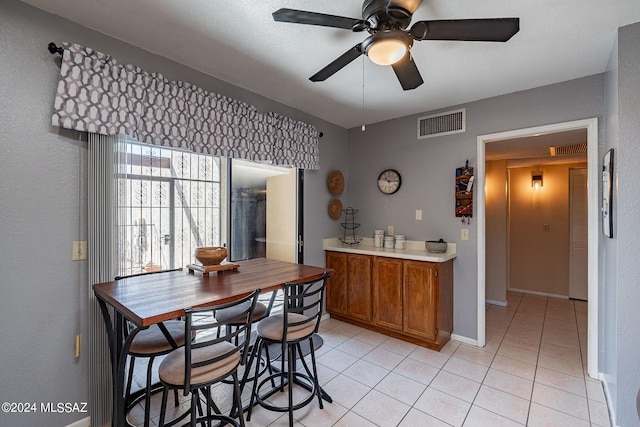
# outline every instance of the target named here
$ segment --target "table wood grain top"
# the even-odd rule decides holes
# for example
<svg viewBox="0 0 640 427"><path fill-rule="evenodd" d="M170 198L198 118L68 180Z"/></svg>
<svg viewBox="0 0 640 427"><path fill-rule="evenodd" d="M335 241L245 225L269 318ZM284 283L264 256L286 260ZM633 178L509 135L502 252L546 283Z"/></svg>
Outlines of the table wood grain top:
<svg viewBox="0 0 640 427"><path fill-rule="evenodd" d="M259 258L239 262L239 271L228 271L203 275L199 273L189 274L187 270L160 273L127 278L116 281L94 284L93 288L96 295L119 311L128 319L141 326L147 326L183 315L186 308L206 306L231 301L245 296L257 289L267 292L279 289L287 282L310 280L317 278L330 269L269 259Z"/></svg>

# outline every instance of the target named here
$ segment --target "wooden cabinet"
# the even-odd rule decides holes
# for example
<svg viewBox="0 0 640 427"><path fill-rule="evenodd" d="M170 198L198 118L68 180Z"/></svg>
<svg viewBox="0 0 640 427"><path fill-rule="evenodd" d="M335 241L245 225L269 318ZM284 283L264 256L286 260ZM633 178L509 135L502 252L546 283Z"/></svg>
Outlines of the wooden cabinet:
<svg viewBox="0 0 640 427"><path fill-rule="evenodd" d="M333 269L332 276L327 280L326 299L326 310L330 313L348 315L347 288L347 254L335 252L326 252L326 267Z"/></svg>
<svg viewBox="0 0 640 427"><path fill-rule="evenodd" d="M348 254L347 259L348 314L352 317L360 320L369 321L372 319L372 290L371 271L372 261L370 256L362 255Z"/></svg>
<svg viewBox="0 0 640 427"><path fill-rule="evenodd" d="M439 263L326 251L327 267L334 269L334 274L329 281L327 291L327 311L335 318L437 350L440 350L449 339L453 326L453 260Z"/></svg>
<svg viewBox="0 0 640 427"><path fill-rule="evenodd" d="M403 331L403 259L375 257L374 266L374 316L376 325L393 330L399 331Z"/></svg>
<svg viewBox="0 0 640 427"><path fill-rule="evenodd" d="M326 266L334 270L332 277L328 280L327 287L326 306L329 313L337 314L364 321L370 321L372 317L371 256L334 252L326 252Z"/></svg>
<svg viewBox="0 0 640 427"><path fill-rule="evenodd" d="M439 308L437 303L439 295L438 290L438 271L437 264L431 263L411 261L405 261L403 279L404 279L403 314L403 328L406 333L416 336L431 340L437 339L437 319Z"/></svg>

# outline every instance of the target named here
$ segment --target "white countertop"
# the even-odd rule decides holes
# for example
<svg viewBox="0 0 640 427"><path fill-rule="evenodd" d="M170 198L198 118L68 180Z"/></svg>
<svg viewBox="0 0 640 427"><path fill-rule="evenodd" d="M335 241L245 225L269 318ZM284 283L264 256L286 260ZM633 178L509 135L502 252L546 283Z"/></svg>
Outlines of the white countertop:
<svg viewBox="0 0 640 427"><path fill-rule="evenodd" d="M349 245L343 244L336 238L323 239L323 249L327 251L332 251L359 254L388 257L431 262L444 262L453 259L457 256L455 243L448 243L447 251L444 253L431 253L426 250L424 241L406 241L405 249L387 249L374 247L374 239L364 237L359 245Z"/></svg>

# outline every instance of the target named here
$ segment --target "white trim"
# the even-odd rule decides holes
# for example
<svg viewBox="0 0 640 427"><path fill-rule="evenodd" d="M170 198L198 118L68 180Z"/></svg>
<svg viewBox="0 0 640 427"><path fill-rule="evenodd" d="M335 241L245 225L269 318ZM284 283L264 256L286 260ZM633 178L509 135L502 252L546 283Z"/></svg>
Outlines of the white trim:
<svg viewBox="0 0 640 427"><path fill-rule="evenodd" d="M610 421L610 425L613 426L620 427L616 424L615 415L615 411L612 410L610 402L611 402L611 394L609 388L609 384L606 380L606 376L602 373L598 373L597 379L602 383L605 396L606 404L608 408L609 417Z"/></svg>
<svg viewBox="0 0 640 427"><path fill-rule="evenodd" d="M508 302L504 301L506 302L491 300L486 299L488 300L485 300L485 303L488 304L496 305L500 306L505 307L508 305Z"/></svg>
<svg viewBox="0 0 640 427"><path fill-rule="evenodd" d="M451 340L459 342L470 345L477 346L478 343L477 340L472 339L467 337L455 334L451 334Z"/></svg>
<svg viewBox="0 0 640 427"><path fill-rule="evenodd" d="M527 294L537 295L538 296L551 297L560 299L564 299L568 300L569 298L568 296L564 295L554 294L543 292L514 288L509 288L508 290L510 291L522 293Z"/></svg>
<svg viewBox="0 0 640 427"><path fill-rule="evenodd" d="M598 378L598 265L599 211L598 188L599 177L598 160L598 122L597 118L586 119L483 135L477 136L477 157L476 188L485 189L485 144L492 141L503 140L526 136L579 129L586 129L588 150L587 156L588 168L587 184L588 188L588 350L588 375L593 378ZM478 230L477 249L477 304L478 310L477 327L478 347L484 347L486 338L485 331L486 318L484 306L485 302L485 285L486 263L485 250L485 196L484 191L477 191L477 199L476 204Z"/></svg>
<svg viewBox="0 0 640 427"><path fill-rule="evenodd" d="M87 417L73 423L66 426L67 427L91 427L91 417Z"/></svg>

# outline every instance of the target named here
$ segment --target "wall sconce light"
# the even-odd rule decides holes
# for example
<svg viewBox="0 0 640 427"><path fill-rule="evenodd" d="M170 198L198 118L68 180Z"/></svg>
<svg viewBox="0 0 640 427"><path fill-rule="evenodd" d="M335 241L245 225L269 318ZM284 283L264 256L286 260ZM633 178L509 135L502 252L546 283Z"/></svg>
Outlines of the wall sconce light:
<svg viewBox="0 0 640 427"><path fill-rule="evenodd" d="M535 190L539 190L543 185L543 176L542 172L534 172L536 173L532 173L532 186Z"/></svg>

